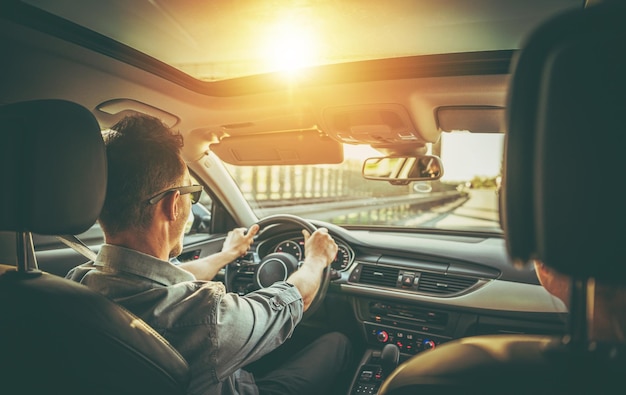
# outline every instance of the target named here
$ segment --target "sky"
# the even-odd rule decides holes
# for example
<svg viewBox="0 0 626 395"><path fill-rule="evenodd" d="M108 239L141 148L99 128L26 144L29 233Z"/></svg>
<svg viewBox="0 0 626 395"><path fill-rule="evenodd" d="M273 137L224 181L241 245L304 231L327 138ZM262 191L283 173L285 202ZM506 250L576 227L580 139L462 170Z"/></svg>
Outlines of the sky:
<svg viewBox="0 0 626 395"><path fill-rule="evenodd" d="M500 174L500 168L502 163L503 153L504 134L483 134L454 132L456 133L443 133L441 137L442 141L441 143L442 149L441 156L444 166L444 174L442 181L452 182L470 180L475 176L490 177L494 177Z"/></svg>

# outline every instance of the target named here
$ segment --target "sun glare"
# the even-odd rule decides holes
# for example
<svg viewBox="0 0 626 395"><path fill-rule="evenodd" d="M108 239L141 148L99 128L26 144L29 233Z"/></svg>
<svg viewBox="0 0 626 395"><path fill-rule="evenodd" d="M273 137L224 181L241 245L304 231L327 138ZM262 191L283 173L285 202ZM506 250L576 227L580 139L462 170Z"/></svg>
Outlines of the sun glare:
<svg viewBox="0 0 626 395"><path fill-rule="evenodd" d="M370 157L377 157L384 156L380 152L368 145L354 145L344 144L344 155L346 159L356 159L363 160Z"/></svg>
<svg viewBox="0 0 626 395"><path fill-rule="evenodd" d="M265 43L262 47L262 55L266 62L269 69L275 71L284 71L289 73L293 73L297 70L315 64L317 52L317 48L314 31L306 23L302 23L296 18L285 18L271 26L265 39Z"/></svg>
<svg viewBox="0 0 626 395"><path fill-rule="evenodd" d="M485 134L456 132L458 133L442 133L442 151L441 158L444 164L444 175L443 180L448 181L464 181L471 180L474 176L489 177L495 177L500 175L503 157L504 137L504 133L493 133Z"/></svg>

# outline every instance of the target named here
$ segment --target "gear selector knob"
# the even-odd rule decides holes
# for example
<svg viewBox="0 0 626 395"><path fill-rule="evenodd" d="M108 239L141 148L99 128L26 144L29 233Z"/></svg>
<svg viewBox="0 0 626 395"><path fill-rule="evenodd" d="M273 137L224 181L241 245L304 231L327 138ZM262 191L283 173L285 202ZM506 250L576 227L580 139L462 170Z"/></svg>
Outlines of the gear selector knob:
<svg viewBox="0 0 626 395"><path fill-rule="evenodd" d="M381 366L384 373L386 375L390 374L397 366L399 361L400 351L398 347L394 344L388 343L383 348L380 355L381 361Z"/></svg>

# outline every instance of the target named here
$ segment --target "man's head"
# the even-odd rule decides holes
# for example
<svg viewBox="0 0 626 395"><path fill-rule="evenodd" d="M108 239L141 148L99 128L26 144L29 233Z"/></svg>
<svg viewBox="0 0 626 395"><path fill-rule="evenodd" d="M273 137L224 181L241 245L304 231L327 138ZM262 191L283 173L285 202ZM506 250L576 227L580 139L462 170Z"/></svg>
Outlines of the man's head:
<svg viewBox="0 0 626 395"><path fill-rule="evenodd" d="M169 224L175 231L180 225L180 239L190 208L190 202L174 202L172 198L183 198L179 191L174 190L169 193L161 194L171 188L191 185L189 174L181 155L184 140L180 134L171 130L158 119L152 117L139 115L125 118L112 127L110 131L105 137L108 165L108 182L105 202L99 221L107 238L118 237L128 232L143 233L152 228L155 220L162 218L162 209L168 209L177 211ZM161 199L151 199L160 194ZM166 206L176 203L175 207Z"/></svg>

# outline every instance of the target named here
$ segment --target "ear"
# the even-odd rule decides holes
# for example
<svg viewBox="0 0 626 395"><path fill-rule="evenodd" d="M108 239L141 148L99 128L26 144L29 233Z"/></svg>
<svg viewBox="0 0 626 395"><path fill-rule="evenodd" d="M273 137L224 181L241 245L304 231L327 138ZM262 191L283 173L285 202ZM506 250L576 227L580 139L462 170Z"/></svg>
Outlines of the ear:
<svg viewBox="0 0 626 395"><path fill-rule="evenodd" d="M175 191L170 193L163 199L160 201L162 202L161 209L163 213L168 220L172 221L176 220L179 214L179 207L178 207L181 202L180 197L181 196L179 191Z"/></svg>

